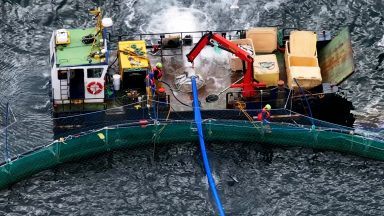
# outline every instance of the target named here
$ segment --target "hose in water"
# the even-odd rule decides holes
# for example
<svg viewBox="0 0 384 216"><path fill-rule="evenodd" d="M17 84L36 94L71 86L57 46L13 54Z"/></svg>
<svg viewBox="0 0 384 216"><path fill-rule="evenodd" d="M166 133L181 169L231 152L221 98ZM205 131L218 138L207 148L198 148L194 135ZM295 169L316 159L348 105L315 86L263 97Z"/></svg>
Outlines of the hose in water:
<svg viewBox="0 0 384 216"><path fill-rule="evenodd" d="M198 133L200 146L204 164L204 166L208 181L211 190L218 210L220 215L223 216L225 215L223 207L221 203L220 198L217 192L214 180L212 176L208 158L206 151L206 149L203 134L202 125L202 121L199 104L197 87L195 78L193 75L191 78L192 83L193 99L193 104L194 116Z"/></svg>

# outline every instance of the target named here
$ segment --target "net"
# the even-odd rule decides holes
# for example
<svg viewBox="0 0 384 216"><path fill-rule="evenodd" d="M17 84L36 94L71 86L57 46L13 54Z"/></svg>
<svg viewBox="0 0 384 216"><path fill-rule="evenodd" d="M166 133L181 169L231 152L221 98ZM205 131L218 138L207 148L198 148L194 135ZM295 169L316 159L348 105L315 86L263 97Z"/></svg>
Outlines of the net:
<svg viewBox="0 0 384 216"><path fill-rule="evenodd" d="M8 147L9 155L5 156L0 165L0 188L6 187L42 170L51 168L59 164L88 157L107 152L144 146L153 146L154 152L158 146L189 142L198 142L198 137L191 107L154 100L151 106L147 106L147 100L123 106L101 111L84 114L74 114L70 116L53 118L55 140L46 144L39 145L38 141L32 145L20 145L18 131L12 128L19 128L22 122L14 120L15 124L2 125L1 140L4 140L4 130L7 126L9 130ZM334 124L311 118L284 108L282 109L272 109L270 123L265 123L255 120L261 109L229 109L217 110L205 109L201 110L203 130L205 141L232 145L238 143L261 144L272 147L302 147L323 150L330 150L353 154L384 161L384 140L379 136L368 132ZM1 141L1 149L4 156L5 143ZM176 112L173 110L185 110Z"/></svg>

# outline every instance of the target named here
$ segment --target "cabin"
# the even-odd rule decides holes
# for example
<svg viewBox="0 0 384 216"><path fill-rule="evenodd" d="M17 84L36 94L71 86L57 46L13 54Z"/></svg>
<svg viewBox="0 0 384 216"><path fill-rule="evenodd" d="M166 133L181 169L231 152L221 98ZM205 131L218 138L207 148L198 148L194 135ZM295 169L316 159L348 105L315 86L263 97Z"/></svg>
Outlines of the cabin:
<svg viewBox="0 0 384 216"><path fill-rule="evenodd" d="M94 105L99 107L103 105L105 97L105 80L108 67L109 53L106 35L106 27L112 26L112 20L108 18L102 20L100 10L91 11L97 20L97 24L95 28L75 29L60 29L53 32L50 41L50 62L51 72L52 100L53 106L55 111L71 111L77 105L83 106L86 104Z"/></svg>

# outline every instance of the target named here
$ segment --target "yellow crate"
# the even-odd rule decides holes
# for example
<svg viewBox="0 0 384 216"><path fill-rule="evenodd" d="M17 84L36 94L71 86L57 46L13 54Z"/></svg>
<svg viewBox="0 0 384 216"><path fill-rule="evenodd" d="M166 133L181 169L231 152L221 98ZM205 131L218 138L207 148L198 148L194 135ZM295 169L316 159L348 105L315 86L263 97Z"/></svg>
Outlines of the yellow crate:
<svg viewBox="0 0 384 216"><path fill-rule="evenodd" d="M118 56L120 65L120 69L121 73L126 70L134 70L147 69L149 66L149 61L147 57L147 53L145 41L139 40L137 41L120 41L118 44L118 49L119 53Z"/></svg>
<svg viewBox="0 0 384 216"><path fill-rule="evenodd" d="M248 51L251 57L252 56L254 55L254 50L252 40L248 39L238 39L236 40L232 40L230 41L234 43L241 47L242 46L247 46L251 49ZM232 54L231 56L230 63L230 67L232 71L236 71L243 70L243 67L242 60L236 56Z"/></svg>
<svg viewBox="0 0 384 216"><path fill-rule="evenodd" d="M275 54L268 54L266 55L258 55L254 56L254 77L257 81L265 83L268 86L277 86L277 85L279 78L279 67L276 56Z"/></svg>
<svg viewBox="0 0 384 216"><path fill-rule="evenodd" d="M318 63L316 46L317 40L317 36L314 32L308 31L294 31L290 33L290 40L286 42L285 59L286 68L287 76L287 83L289 87L294 89L299 88L294 80L295 78L300 86L305 89L310 89L315 87L321 85L322 79L320 68Z"/></svg>
<svg viewBox="0 0 384 216"><path fill-rule="evenodd" d="M292 66L287 72L287 84L289 88L293 89L297 89L298 87L294 79L296 79L300 86L304 89L309 89L313 88L322 84L322 78L319 67L314 67L296 66Z"/></svg>
<svg viewBox="0 0 384 216"><path fill-rule="evenodd" d="M260 27L256 28L252 28L246 31L246 38L248 38L252 40L254 47L255 52L260 53L271 53L277 49L277 28L273 27Z"/></svg>
<svg viewBox="0 0 384 216"><path fill-rule="evenodd" d="M313 57L313 56L317 57L317 46L316 48L317 40L317 36L316 32L308 31L294 31L290 33L289 46L289 54L293 56L298 56Z"/></svg>

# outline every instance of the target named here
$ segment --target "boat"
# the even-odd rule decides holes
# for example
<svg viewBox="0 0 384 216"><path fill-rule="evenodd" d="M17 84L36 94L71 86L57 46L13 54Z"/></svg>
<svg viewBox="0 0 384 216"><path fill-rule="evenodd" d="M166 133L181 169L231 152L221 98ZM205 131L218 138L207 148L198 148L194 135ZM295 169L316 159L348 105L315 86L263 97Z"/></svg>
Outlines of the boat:
<svg viewBox="0 0 384 216"><path fill-rule="evenodd" d="M384 141L380 136L352 128L355 118L351 112L353 105L339 85L354 72L352 49L348 27L334 35L329 31L315 31L290 28L265 27L231 30L158 33L112 34L113 21L109 18L103 18L100 7L90 11L96 23L91 28L61 29L53 31L50 42L50 56L53 116L55 140L51 143L23 153L0 164L0 189L42 170L50 168L62 163L109 151L150 144L166 145L172 143L204 141L226 143L258 143L270 148L278 146L291 147L305 147L320 150L332 150L384 161ZM156 83L155 89L149 88L147 77L155 65L162 62L164 74ZM268 103L272 107L269 122L258 120L257 116Z"/></svg>
<svg viewBox="0 0 384 216"><path fill-rule="evenodd" d="M201 87L199 91L203 112L217 110L233 110L238 103L244 104L247 110L261 109L267 102L275 109L287 109L308 116L311 110L313 118L348 127L352 127L355 119L351 111L353 107L352 103L346 99L345 92L338 86L354 72L354 66L349 31L344 29L332 39L330 31L302 31L294 29L271 27L260 27L241 30L160 33L154 34L112 35L108 30L112 22L109 18L102 20L100 11L94 12L97 27L85 29L61 29L53 32L50 44L51 73L53 113L55 118L104 110L111 110L106 114L121 115L122 120L136 120L134 112L118 109L124 106L146 100L147 96L145 78L154 63L163 62L165 74L162 81L165 92L156 95L156 100L172 104L171 117L190 115L192 111L187 107L192 105L190 80L187 71L197 71ZM206 45L213 45L210 41L197 44L203 38L220 42L213 48L225 51L210 58L204 57L199 59L196 52L197 61L193 69L188 61L192 54L185 58L185 54L198 47L200 53ZM109 125L93 118L90 122L77 118L76 123L55 121L55 134L68 131L69 127L88 128L92 125ZM236 49L235 47L246 47L246 53L239 57L228 49ZM141 102L140 107L146 112L147 103ZM230 85L243 76L244 82ZM224 91L220 99L215 94ZM160 117L167 114L167 108L164 113L159 113ZM308 105L303 101L304 97L308 100ZM137 114L144 111L137 109ZM113 51L110 47L117 47ZM201 65L203 60L206 65ZM299 87L305 92L300 92ZM98 118L104 120L109 118Z"/></svg>

